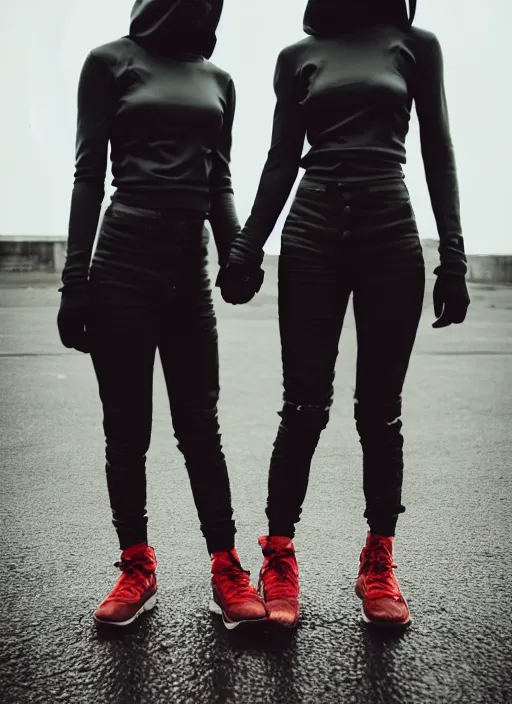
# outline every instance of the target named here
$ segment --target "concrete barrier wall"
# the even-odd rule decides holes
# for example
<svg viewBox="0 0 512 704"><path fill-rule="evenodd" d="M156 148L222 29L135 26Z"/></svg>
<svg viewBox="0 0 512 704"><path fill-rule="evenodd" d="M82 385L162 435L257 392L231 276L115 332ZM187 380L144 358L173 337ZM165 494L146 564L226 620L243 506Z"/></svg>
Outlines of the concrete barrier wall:
<svg viewBox="0 0 512 704"><path fill-rule="evenodd" d="M468 258L468 279L473 282L488 283L512 283L512 255L470 255Z"/></svg>
<svg viewBox="0 0 512 704"><path fill-rule="evenodd" d="M66 236L47 237L31 236L0 236L0 272L33 272L60 273L64 264L66 251ZM468 255L468 280L472 282L489 283L512 284L512 255ZM433 276L432 272L438 262L438 240L426 239L422 243L428 278Z"/></svg>
<svg viewBox="0 0 512 704"><path fill-rule="evenodd" d="M66 250L66 237L4 236L0 236L0 272L37 272L60 273L65 262Z"/></svg>

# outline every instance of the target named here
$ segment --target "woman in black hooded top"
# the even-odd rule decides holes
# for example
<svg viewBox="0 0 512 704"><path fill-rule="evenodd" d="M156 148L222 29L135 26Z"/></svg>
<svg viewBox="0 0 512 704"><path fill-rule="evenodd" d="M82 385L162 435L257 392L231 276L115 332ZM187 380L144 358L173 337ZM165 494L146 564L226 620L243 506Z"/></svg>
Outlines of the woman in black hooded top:
<svg viewBox="0 0 512 704"><path fill-rule="evenodd" d="M229 480L216 417L219 391L217 335L210 285L206 269L207 237L203 222L210 220L221 264L225 260L230 242L240 229L233 200L230 165L235 89L231 77L208 60L214 49L223 0L137 0L133 8L129 35L90 51L79 80L75 183L72 194L67 258L62 277L62 300L57 322L64 346L91 353L103 408L106 443L106 475L111 506L122 552L121 575L114 588L95 612L96 621L127 625L156 602L155 554L147 539L145 456L149 448L152 418L152 383L155 352L158 347L167 386L175 435L185 459L200 523L212 561L212 610L222 614L228 628L266 616L265 606L242 568L235 549ZM104 215L92 264L91 257L103 197L109 142L115 195Z"/></svg>
<svg viewBox="0 0 512 704"><path fill-rule="evenodd" d="M402 513L403 443L401 428L402 390L421 314L424 294L425 268L418 232L401 165L406 162L405 142L413 101L418 115L425 172L440 239L440 263L435 272L434 305L437 328L464 321L469 301L465 280L466 264L460 221L457 177L444 88L442 50L434 33L412 27L416 2L410 1L409 13L404 0L309 0L303 26L309 37L282 50L277 61L274 86L277 98L271 146L251 214L240 236L233 243L227 266L221 269L218 280L224 299L232 303L248 302L261 285L262 247L272 231L302 165L305 171L283 231L279 269L279 309L285 400L270 466L267 509L270 534L259 539L265 556L259 582L271 620L293 627L299 618L298 570L292 542L307 488L311 462L322 430L326 427L333 396L334 371L344 316L351 292L357 330L358 352L354 414L363 454L363 483L369 532L361 556L356 592L362 600L363 619L376 624L404 625L410 621L410 612L394 575L393 542L398 515ZM312 149L301 159L306 134Z"/></svg>

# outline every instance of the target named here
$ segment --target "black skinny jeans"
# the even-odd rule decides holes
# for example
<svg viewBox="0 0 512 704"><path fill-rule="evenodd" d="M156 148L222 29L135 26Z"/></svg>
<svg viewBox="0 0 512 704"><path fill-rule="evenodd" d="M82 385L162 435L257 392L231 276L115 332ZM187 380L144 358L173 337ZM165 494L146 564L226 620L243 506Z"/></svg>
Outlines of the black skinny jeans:
<svg viewBox="0 0 512 704"><path fill-rule="evenodd" d="M372 532L385 535L394 535L398 515L406 510L401 501L403 473L403 438L401 432L402 390L422 311L425 283L425 266L417 228L407 189L402 178L377 185L326 184L310 180L306 175L300 185L284 228L279 266L279 316L283 366L284 402L270 466L267 513L270 534L293 537L307 491L311 462L322 431L328 423L339 342L349 298L352 292L358 345L354 414L363 454L363 487L366 504L365 516Z"/></svg>
<svg viewBox="0 0 512 704"><path fill-rule="evenodd" d="M122 549L147 540L146 483L146 455L149 449L152 426L153 372L156 352L158 348L166 383L175 436L185 460L201 528L210 553L233 548L235 530L226 462L222 450L217 413L219 390L218 338L207 266L207 232L204 227L204 214L187 211L164 212L138 209L114 202L106 211L91 269L92 310L88 327L92 348L91 354L103 407L103 422L106 441L106 476L114 524Z"/></svg>

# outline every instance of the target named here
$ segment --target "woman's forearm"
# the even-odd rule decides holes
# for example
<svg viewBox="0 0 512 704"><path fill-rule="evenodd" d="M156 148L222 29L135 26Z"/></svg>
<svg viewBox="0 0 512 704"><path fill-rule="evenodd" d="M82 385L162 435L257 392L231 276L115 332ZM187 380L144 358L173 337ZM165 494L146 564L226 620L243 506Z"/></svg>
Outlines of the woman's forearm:
<svg viewBox="0 0 512 704"><path fill-rule="evenodd" d="M82 285L87 281L89 269L104 193L111 117L115 107L115 87L112 75L104 62L91 53L86 59L81 72L78 89L78 111L76 145L75 179L71 199L69 222L67 255L62 277L63 286Z"/></svg>
<svg viewBox="0 0 512 704"><path fill-rule="evenodd" d="M288 50L283 50L278 57L274 77L274 88L276 96L271 143L251 213L244 228L233 249L233 257L239 252L240 259L246 255L258 255L272 232L289 196L298 174L305 138L305 128L299 103L300 93L293 57L288 55Z"/></svg>
<svg viewBox="0 0 512 704"><path fill-rule="evenodd" d="M62 284L67 287L84 284L88 278L89 268L104 194L103 190L92 184L85 182L79 182L74 185L71 200L71 207L70 212L66 262L62 275Z"/></svg>
<svg viewBox="0 0 512 704"><path fill-rule="evenodd" d="M461 224L459 190L455 156L452 142L444 80L443 54L436 36L432 35L426 45L418 48L418 78L415 96L420 129L421 147L426 179L439 236L439 248L441 264L457 273L465 273L467 268Z"/></svg>
<svg viewBox="0 0 512 704"><path fill-rule="evenodd" d="M261 251L272 232L281 213L286 203L297 176L299 168L298 164L274 164L270 158L263 171L252 210L248 219L237 242L239 246L250 252L256 252Z"/></svg>
<svg viewBox="0 0 512 704"><path fill-rule="evenodd" d="M212 198L209 219L218 255L218 262L219 266L223 266L227 261L231 244L239 234L241 229L236 207L234 195L232 191L225 191L214 194Z"/></svg>

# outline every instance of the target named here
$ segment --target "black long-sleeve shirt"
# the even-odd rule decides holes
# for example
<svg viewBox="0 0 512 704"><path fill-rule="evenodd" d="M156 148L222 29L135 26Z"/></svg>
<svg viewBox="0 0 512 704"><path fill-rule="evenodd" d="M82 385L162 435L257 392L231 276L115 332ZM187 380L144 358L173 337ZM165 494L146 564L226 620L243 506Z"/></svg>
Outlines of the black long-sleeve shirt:
<svg viewBox="0 0 512 704"><path fill-rule="evenodd" d="M230 166L233 123L236 99L234 83L229 74L200 56L169 57L150 52L133 39L126 37L94 49L85 60L79 82L75 177L70 214L67 261L63 274L63 284L81 283L86 280L104 193L109 142L111 151L114 198L140 207L167 208L187 208L206 212L210 222L221 261L232 239L241 231L234 203Z"/></svg>
<svg viewBox="0 0 512 704"><path fill-rule="evenodd" d="M271 233L291 191L301 166L311 178L322 181L350 181L385 178L398 172L406 161L405 143L413 102L419 119L422 153L429 192L440 238L449 258L450 240L457 241L453 254L456 258L460 256L461 231L458 183L445 94L442 51L436 36L428 31L416 28L405 31L388 25L379 25L329 38L309 37L282 50L277 61L274 80L276 100L271 144L251 214L237 242L245 249L256 253L264 244ZM305 136L312 147L302 159Z"/></svg>

